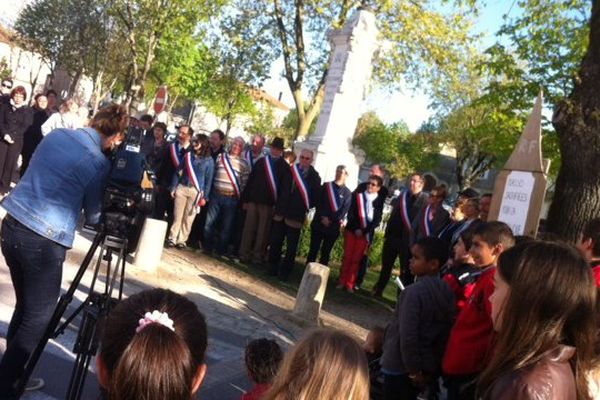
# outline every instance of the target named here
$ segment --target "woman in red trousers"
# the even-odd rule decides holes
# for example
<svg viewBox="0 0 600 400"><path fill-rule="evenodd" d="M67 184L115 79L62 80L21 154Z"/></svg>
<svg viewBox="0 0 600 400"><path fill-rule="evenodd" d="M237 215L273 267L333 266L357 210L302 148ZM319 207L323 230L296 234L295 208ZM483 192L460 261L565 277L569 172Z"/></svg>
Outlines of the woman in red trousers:
<svg viewBox="0 0 600 400"><path fill-rule="evenodd" d="M347 222L344 234L345 243L344 248L344 253L340 278L337 288L344 289L349 292L353 292L360 261L373 237L374 231L381 221L384 203L384 199L378 197L378 193L383 184L382 178L378 176L372 175L365 190L353 193L352 198L351 205L347 215Z"/></svg>

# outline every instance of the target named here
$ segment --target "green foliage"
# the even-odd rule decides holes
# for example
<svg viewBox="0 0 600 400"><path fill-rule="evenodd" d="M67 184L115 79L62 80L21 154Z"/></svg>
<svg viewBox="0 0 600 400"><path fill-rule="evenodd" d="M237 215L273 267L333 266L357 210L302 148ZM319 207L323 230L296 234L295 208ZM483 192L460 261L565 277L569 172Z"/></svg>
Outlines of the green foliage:
<svg viewBox="0 0 600 400"><path fill-rule="evenodd" d="M383 247L384 237L384 232L376 231L374 237L374 239L370 246L368 257L369 257L369 262L372 267L380 265ZM310 237L311 233L309 223L302 229L298 247L297 256L306 258L310 249ZM331 253L330 263L341 263L343 258L344 245L343 232L335 243Z"/></svg>
<svg viewBox="0 0 600 400"><path fill-rule="evenodd" d="M429 169L436 163L439 150L435 136L426 134L412 134L404 121L389 125L383 123L374 112L366 112L359 120L353 141L355 145L361 148L366 153L367 159L374 163L384 164L392 176L399 177L405 176L412 171Z"/></svg>
<svg viewBox="0 0 600 400"><path fill-rule="evenodd" d="M12 71L10 67L9 66L8 62L4 56L0 61L0 80L7 79L12 79Z"/></svg>

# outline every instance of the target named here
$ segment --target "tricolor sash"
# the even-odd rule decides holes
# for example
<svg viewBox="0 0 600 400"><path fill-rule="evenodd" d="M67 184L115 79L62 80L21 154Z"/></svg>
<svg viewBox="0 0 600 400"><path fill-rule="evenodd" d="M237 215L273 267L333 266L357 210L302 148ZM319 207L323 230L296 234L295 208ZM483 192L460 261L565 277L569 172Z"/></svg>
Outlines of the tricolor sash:
<svg viewBox="0 0 600 400"><path fill-rule="evenodd" d="M407 230L410 231L412 230L411 223L409 216L408 209L407 198L408 192L404 191L400 196L399 200L399 204L401 215L402 220Z"/></svg>
<svg viewBox="0 0 600 400"><path fill-rule="evenodd" d="M277 201L277 184L276 177L274 173L274 168L273 161L270 155L266 155L264 162L268 184L272 194L274 201Z"/></svg>
<svg viewBox="0 0 600 400"><path fill-rule="evenodd" d="M221 163L227 175L229 180L233 187L237 197L239 198L241 193L240 186L236 172L232 166L231 161L227 153L221 153Z"/></svg>
<svg viewBox="0 0 600 400"><path fill-rule="evenodd" d="M423 218L421 222L423 230L424 234L425 232L425 237L428 237L432 235L433 229L433 225L431 216L432 210L431 206L429 205L428 205L425 210L423 214Z"/></svg>
<svg viewBox="0 0 600 400"><path fill-rule="evenodd" d="M176 170L180 169L181 162L181 158L179 150L179 144L178 142L170 143L169 150L172 163Z"/></svg>
<svg viewBox="0 0 600 400"><path fill-rule="evenodd" d="M302 174L299 167L299 164L293 164L291 167L292 176L300 193L304 203L307 210L310 209L310 200L309 196L308 187Z"/></svg>
<svg viewBox="0 0 600 400"><path fill-rule="evenodd" d="M325 185L329 202L330 207L333 213L336 214L340 208L339 190L338 190L337 186L332 183L334 182L327 182Z"/></svg>
<svg viewBox="0 0 600 400"><path fill-rule="evenodd" d="M196 196L194 204L197 209L196 211L199 212L199 204L204 194L200 186L198 176L197 178L196 172L193 166L193 156L191 151L184 154L184 167L187 173L188 178L198 192L197 196Z"/></svg>
<svg viewBox="0 0 600 400"><path fill-rule="evenodd" d="M361 229L367 229L368 224L371 220L368 215L367 204L368 200L364 191L361 193L357 193L356 197L359 220Z"/></svg>

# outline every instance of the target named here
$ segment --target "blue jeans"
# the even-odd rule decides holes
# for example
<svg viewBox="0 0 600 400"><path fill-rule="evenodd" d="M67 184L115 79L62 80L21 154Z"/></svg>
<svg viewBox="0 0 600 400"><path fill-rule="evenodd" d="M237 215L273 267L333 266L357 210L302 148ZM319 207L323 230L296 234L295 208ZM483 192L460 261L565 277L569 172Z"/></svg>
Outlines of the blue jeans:
<svg viewBox="0 0 600 400"><path fill-rule="evenodd" d="M62 276L62 267L65 257L67 248L35 233L11 217L7 215L2 223L1 236L1 249L9 268L16 297L16 304L7 332L7 347L0 364L0 399L9 399L14 398L13 386L22 374L26 362L39 341L42 337L56 305L60 292Z"/></svg>
<svg viewBox="0 0 600 400"><path fill-rule="evenodd" d="M205 226L203 248L209 252L216 248L217 253L221 255L226 254L231 235L231 232L236 213L238 202L237 197L231 196L225 196L220 194L213 190L210 196ZM218 239L215 243L215 229L217 222L220 222L220 234Z"/></svg>

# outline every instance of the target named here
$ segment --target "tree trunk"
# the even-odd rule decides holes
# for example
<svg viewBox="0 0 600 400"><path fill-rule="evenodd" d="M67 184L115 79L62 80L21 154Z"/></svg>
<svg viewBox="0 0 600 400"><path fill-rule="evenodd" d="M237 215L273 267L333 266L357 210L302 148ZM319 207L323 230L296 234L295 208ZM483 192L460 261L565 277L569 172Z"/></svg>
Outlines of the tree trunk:
<svg viewBox="0 0 600 400"><path fill-rule="evenodd" d="M73 77L69 86L68 93L68 97L76 97L77 93L76 94L77 87L83 75L83 67L80 67L76 72L74 77Z"/></svg>
<svg viewBox="0 0 600 400"><path fill-rule="evenodd" d="M295 132L294 139L305 138L308 136L311 125L313 121L319 114L324 98L325 91L324 88L324 84L325 80L323 79L320 83L316 91L312 101L307 110L302 113L298 112L298 125ZM303 99L303 97L294 95L294 99L296 104L296 109L300 111L298 101Z"/></svg>
<svg viewBox="0 0 600 400"><path fill-rule="evenodd" d="M547 226L548 231L555 233L570 241L576 241L585 223L591 219L600 216L600 144L600 73L600 2L596 0L592 2L592 11L590 23L590 38L587 52L583 59L572 93L556 107L552 123L558 135L562 162L559 171L553 201L549 211Z"/></svg>

